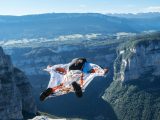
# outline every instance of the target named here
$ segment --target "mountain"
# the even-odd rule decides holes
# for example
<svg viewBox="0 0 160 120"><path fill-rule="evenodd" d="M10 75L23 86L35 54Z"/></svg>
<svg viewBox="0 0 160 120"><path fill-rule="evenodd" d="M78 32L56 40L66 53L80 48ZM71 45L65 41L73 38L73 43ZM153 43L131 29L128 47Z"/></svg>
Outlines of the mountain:
<svg viewBox="0 0 160 120"><path fill-rule="evenodd" d="M146 13L139 13L135 14L131 13L121 14L116 13L114 14L107 14L107 15L116 17L125 18L151 18L160 17L160 12L150 12Z"/></svg>
<svg viewBox="0 0 160 120"><path fill-rule="evenodd" d="M42 38L40 37L47 38L52 38L56 36L62 35L75 34L99 33L109 33L125 31L125 32L134 31L134 30L127 25L125 25L125 21L122 19L108 16L100 14L88 13L84 14L72 13L64 14L66 13L53 13L51 14L30 15L24 16L0 16L0 23L1 29L4 31L0 31L0 39L12 39L33 38Z"/></svg>
<svg viewBox="0 0 160 120"><path fill-rule="evenodd" d="M83 34L98 33L105 34L121 32L139 32L151 30L160 30L160 25L159 21L160 19L159 15L152 18L153 17L143 18L144 17L136 18L126 18L114 16L105 15L96 13L53 13L49 14L32 15L20 16L0 16L0 24L1 28L0 35L0 40L16 39L20 39L27 38L27 39L34 38L53 38L62 35L79 34Z"/></svg>
<svg viewBox="0 0 160 120"><path fill-rule="evenodd" d="M143 31L159 31L159 26L160 28L159 24L157 24L160 19L160 13L158 12L149 12L147 13L140 13L134 14L130 13L126 14L106 14L109 16L118 17L122 19L123 18L127 20L127 23L130 27L138 32Z"/></svg>
<svg viewBox="0 0 160 120"><path fill-rule="evenodd" d="M159 95L160 89L160 37L160 33L156 33L154 34L150 34L139 36L132 38L132 40L120 45L118 48L117 53L117 57L114 63L114 80L106 90L104 96L103 94L103 99L107 101L112 107L117 117L117 119L122 120L156 120L160 119L160 93Z"/></svg>
<svg viewBox="0 0 160 120"><path fill-rule="evenodd" d="M4 53L2 48L0 47L0 88L0 119L3 120L9 120L13 119L17 120L18 119L22 119L28 116L34 116L37 111L37 109L33 96L32 92L32 88L26 76L22 71L15 67L13 65L9 56Z"/></svg>

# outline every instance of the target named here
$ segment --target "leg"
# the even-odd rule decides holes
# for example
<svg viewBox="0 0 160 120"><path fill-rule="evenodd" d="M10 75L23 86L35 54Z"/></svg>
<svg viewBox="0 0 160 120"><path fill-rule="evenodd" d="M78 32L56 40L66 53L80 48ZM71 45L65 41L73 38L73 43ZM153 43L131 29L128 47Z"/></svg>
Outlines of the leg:
<svg viewBox="0 0 160 120"><path fill-rule="evenodd" d="M46 90L41 93L40 97L40 101L44 101L47 97L53 93L52 90L52 88L47 88Z"/></svg>
<svg viewBox="0 0 160 120"><path fill-rule="evenodd" d="M75 82L73 82L72 85L73 88L77 97L82 97L83 93L82 95L82 90L80 86L80 85Z"/></svg>
<svg viewBox="0 0 160 120"><path fill-rule="evenodd" d="M54 93L55 91L63 86L63 84L61 84L57 86L52 88L48 88L43 92L41 93L40 97L40 101L44 101L47 97Z"/></svg>

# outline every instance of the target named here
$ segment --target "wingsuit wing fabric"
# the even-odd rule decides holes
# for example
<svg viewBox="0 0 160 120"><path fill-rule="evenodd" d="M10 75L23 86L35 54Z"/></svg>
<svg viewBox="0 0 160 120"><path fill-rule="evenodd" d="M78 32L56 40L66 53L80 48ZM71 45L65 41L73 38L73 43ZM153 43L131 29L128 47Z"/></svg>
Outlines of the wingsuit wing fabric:
<svg viewBox="0 0 160 120"><path fill-rule="evenodd" d="M64 79L65 76L64 75L59 73L59 72L56 71L56 68L59 67L63 68L67 67L67 64L57 64L59 65L55 65L51 67L47 67L47 69L44 69L50 73L50 80L47 88L52 88L62 83Z"/></svg>
<svg viewBox="0 0 160 120"><path fill-rule="evenodd" d="M72 82L75 81L79 82L82 74L83 73L83 79L84 82L82 88L84 91L85 89L93 79L97 76L104 76L104 70L99 66L95 64L90 63L90 65L95 72L93 73L84 73L81 71L80 70L76 70L66 71L68 72L64 75L65 74L61 74L55 71L55 69L57 66L58 65L53 66L53 67L50 72L51 75L49 85L48 83L48 88L52 88L59 84L63 82L65 87L70 87ZM67 69L66 65L67 67L66 63L65 65L62 64L57 67L60 67L65 66ZM61 93L58 93L58 97L60 94Z"/></svg>

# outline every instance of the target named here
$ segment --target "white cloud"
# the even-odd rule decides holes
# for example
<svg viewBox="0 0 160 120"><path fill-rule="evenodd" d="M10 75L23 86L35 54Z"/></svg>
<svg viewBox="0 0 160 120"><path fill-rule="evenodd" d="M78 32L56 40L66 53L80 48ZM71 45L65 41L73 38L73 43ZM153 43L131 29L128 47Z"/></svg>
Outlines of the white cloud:
<svg viewBox="0 0 160 120"><path fill-rule="evenodd" d="M151 6L146 8L145 7L144 12L160 12L160 6Z"/></svg>

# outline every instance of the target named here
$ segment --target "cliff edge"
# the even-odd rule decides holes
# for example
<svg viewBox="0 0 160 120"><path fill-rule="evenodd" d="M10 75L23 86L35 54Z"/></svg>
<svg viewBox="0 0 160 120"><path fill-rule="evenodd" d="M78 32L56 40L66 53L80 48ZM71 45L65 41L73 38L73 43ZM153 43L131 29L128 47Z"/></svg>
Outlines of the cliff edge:
<svg viewBox="0 0 160 120"><path fill-rule="evenodd" d="M37 110L37 108L31 90L32 88L27 78L23 72L17 68L13 66L13 65L9 56L4 53L2 48L0 46L0 119L5 120L16 119L24 119L24 116L27 114L36 114Z"/></svg>

